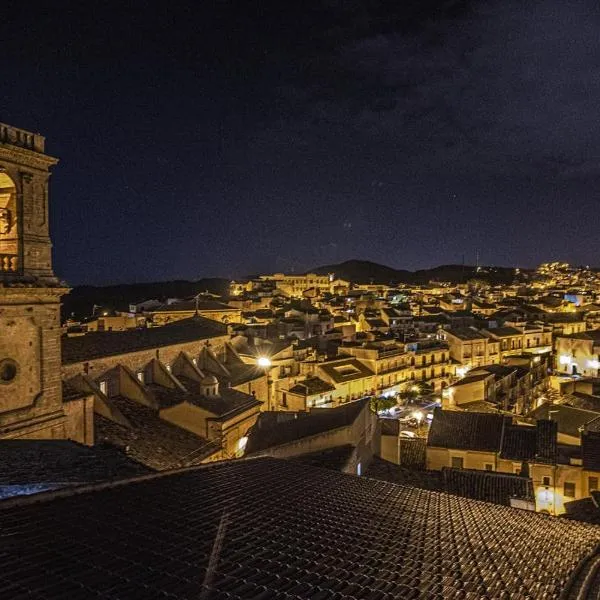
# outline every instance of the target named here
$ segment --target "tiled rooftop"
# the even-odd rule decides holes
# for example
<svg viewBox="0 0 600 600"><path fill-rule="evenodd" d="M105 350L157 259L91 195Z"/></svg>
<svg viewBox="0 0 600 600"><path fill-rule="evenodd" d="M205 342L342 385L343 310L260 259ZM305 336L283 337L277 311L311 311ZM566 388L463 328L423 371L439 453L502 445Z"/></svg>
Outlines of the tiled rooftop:
<svg viewBox="0 0 600 600"><path fill-rule="evenodd" d="M214 321L200 317L190 317L162 327L156 327L118 332L93 332L82 336L62 338L62 358L63 364L69 364L87 360L91 360L106 356L111 356L154 348L189 342L226 335L226 327Z"/></svg>
<svg viewBox="0 0 600 600"><path fill-rule="evenodd" d="M339 383L372 376L374 375L373 371L367 367L360 361L354 358L347 358L341 359L337 358L333 360L319 363L319 368L336 383Z"/></svg>
<svg viewBox="0 0 600 600"><path fill-rule="evenodd" d="M510 418L497 414L452 411L435 408L433 420L430 427L428 438L428 446L479 451L497 452L500 448L503 426L506 419L510 422Z"/></svg>
<svg viewBox="0 0 600 600"><path fill-rule="evenodd" d="M94 416L97 443L105 442L123 450L134 460L157 470L171 469L196 464L218 449L215 444L193 433L161 419L155 410L123 397L114 397L110 400L126 418L132 427L127 427L116 423L98 414Z"/></svg>
<svg viewBox="0 0 600 600"><path fill-rule="evenodd" d="M508 506L511 498L528 499L533 499L533 484L530 478L509 474L476 470L453 469L446 467L442 469L443 490L449 493L465 497Z"/></svg>
<svg viewBox="0 0 600 600"><path fill-rule="evenodd" d="M559 433L563 433L575 437L579 437L581 428L599 416L597 412L576 408L563 404L554 404L546 402L527 415L536 419L553 420L557 425Z"/></svg>
<svg viewBox="0 0 600 600"><path fill-rule="evenodd" d="M289 459L307 465L335 470L341 472L345 469L356 451L356 447L348 443L344 445L317 451L293 457Z"/></svg>
<svg viewBox="0 0 600 600"><path fill-rule="evenodd" d="M505 459L519 461L529 461L535 459L537 452L537 432L535 427L519 425L505 424L505 428L501 443L500 452L500 458Z"/></svg>
<svg viewBox="0 0 600 600"><path fill-rule="evenodd" d="M246 454L248 455L304 438L316 435L352 424L370 400L364 399L344 404L334 408L319 408L313 409L309 412L288 413L289 417L284 421L273 416L268 411L260 414L257 421L248 434L248 441L246 447Z"/></svg>
<svg viewBox="0 0 600 600"><path fill-rule="evenodd" d="M263 403L251 395L231 388L221 388L218 397L210 397L199 395L193 395L188 398L188 402L206 410L211 413L216 417L230 419L236 414L240 414L252 408L258 407Z"/></svg>
<svg viewBox="0 0 600 600"><path fill-rule="evenodd" d="M0 574L1 593L12 600L29 599L202 599L371 599L494 599L557 598L566 585L584 580L586 568L571 582L576 567L600 541L600 527L389 483L340 474L332 471L274 459L225 462L64 497L0 506L2 570ZM211 571L206 578L212 552Z"/></svg>
<svg viewBox="0 0 600 600"><path fill-rule="evenodd" d="M66 440L17 440L0 440L0 498L31 493L78 484L130 477L150 472L149 469L122 454L117 449L102 445L90 447Z"/></svg>
<svg viewBox="0 0 600 600"><path fill-rule="evenodd" d="M434 491L441 491L468 498L509 506L511 498L531 499L533 495L533 488L531 479L510 474L475 470L444 468L440 471L411 469L375 457L367 469L365 475L372 478Z"/></svg>
<svg viewBox="0 0 600 600"><path fill-rule="evenodd" d="M465 341L469 340L473 340L486 339L486 336L477 329L468 327L462 328L450 328L445 331L451 335Z"/></svg>
<svg viewBox="0 0 600 600"><path fill-rule="evenodd" d="M308 377L304 380L299 382L290 389L290 392L304 396L308 396L320 393L324 393L334 391L336 387L324 381L317 377Z"/></svg>

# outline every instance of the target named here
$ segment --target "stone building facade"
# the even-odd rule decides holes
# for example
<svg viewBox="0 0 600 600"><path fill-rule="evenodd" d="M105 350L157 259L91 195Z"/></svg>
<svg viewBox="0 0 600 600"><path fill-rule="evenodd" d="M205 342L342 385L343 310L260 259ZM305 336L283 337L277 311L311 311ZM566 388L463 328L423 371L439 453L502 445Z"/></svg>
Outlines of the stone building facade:
<svg viewBox="0 0 600 600"><path fill-rule="evenodd" d="M58 161L45 153L44 137L0 123L0 332L0 438L65 438L67 430L78 430L77 422L83 423L83 403L71 405L68 416L64 412L61 383L60 297L68 291L54 275L52 267L48 217L48 185L51 169Z"/></svg>

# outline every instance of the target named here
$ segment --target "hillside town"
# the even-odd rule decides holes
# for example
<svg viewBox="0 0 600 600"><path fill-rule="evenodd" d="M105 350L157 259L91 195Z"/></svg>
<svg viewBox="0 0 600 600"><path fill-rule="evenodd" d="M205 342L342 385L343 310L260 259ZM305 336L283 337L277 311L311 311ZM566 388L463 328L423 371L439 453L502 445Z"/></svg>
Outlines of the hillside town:
<svg viewBox="0 0 600 600"><path fill-rule="evenodd" d="M81 443L108 443L150 468L180 466L244 456L257 451L256 440L267 425L277 428L292 418L317 415L316 409L343 409L364 399L377 416L381 439L372 447L374 456L421 474L457 469L518 475L525 471L531 483L524 496L535 510L559 515L589 501L598 490L600 434L600 273L556 262L544 264L525 274L516 269L514 285L489 284L483 266L478 277L460 283L435 281L422 285L399 285L343 280L334 273L276 274L231 282L228 296L200 293L192 298L142 299L124 312L105 307L81 321L64 323L62 341L62 381L71 401L87 405L93 425L78 438ZM333 450L325 439L305 439L306 448L295 437L279 440L276 446L293 444L298 454L310 449ZM466 440L460 432L480 429L482 434ZM278 449L260 443L260 450L278 455ZM538 446L542 437L549 446L543 452ZM357 447L361 435L347 442ZM361 469L372 459L365 457Z"/></svg>
<svg viewBox="0 0 600 600"><path fill-rule="evenodd" d="M140 528L154 528L134 543L156 559L155 536L165 536L174 524L164 515L192 497L194 510L184 510L187 527L198 526L197 510L217 537L226 515L244 505L256 516L265 507L293 506L283 536L288 536L296 516L308 522L324 507L335 514L343 507L344 528L350 527L368 504L392 516L383 498L394 498L399 515L422 515L385 525L400 536L407 527L426 544L442 543L432 524L459 532L447 548L459 562L478 545L480 527L489 551L478 563L486 577L457 570L453 580L442 562L418 563L433 579L403 573L403 591L375 597L554 597L583 577L593 593L593 562L576 569L600 539L600 376L600 274L595 270L554 262L530 270L514 269L514 283L493 284L493 267L476 267L476 278L415 284L350 280L334 272L261 275L231 282L226 295L199 292L182 298L136 298L126 310L94 304L85 318L60 320L60 302L71 290L53 274L46 204L49 168L57 161L45 154L44 137L0 124L0 507L8 531L18 528L16 541L37 575L25 581L17 574L10 580L14 598L48 587L41 574L60 566L46 550L28 556L38 530L48 530L65 544L84 544L80 571L56 581L63 597L91 597L111 581L106 597L141 597L124 573L137 564L127 548L106 561L118 565L118 577L110 570L93 576L104 539L99 530L110 522L134 540ZM526 533L521 544L530 561L495 573L500 555L494 540L513 535L497 529L499 522ZM162 570L144 598L178 585L213 589L197 574L175 584ZM274 543L266 513L260 520L240 512L236 541L249 521L266 544ZM300 591L292 597L318 597L301 570L279 585ZM262 598L266 588L246 578L235 580L236 598ZM87 516L58 528L53 510L61 505ZM364 584L362 595L351 596L347 574L335 582L345 597L364 597L373 582ZM240 555L234 569L244 569L252 560L250 547ZM404 550L406 561L414 560L424 548L412 544ZM361 536L377 522L360 516ZM539 553L549 563L530 573ZM566 554L559 548L564 537L572 545ZM173 543L189 550L185 536ZM392 576L376 585L394 587ZM210 539L201 552L208 561ZM314 540L323 534L311 525ZM331 491L323 501L321 488Z"/></svg>

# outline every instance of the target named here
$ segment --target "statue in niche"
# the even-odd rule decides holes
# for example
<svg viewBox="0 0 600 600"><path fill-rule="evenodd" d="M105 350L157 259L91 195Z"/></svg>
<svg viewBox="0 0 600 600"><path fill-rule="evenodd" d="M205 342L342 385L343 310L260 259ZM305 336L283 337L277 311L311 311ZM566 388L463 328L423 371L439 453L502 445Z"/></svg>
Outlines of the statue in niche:
<svg viewBox="0 0 600 600"><path fill-rule="evenodd" d="M0 234L8 234L10 231L12 226L11 215L11 211L6 208L0 208Z"/></svg>

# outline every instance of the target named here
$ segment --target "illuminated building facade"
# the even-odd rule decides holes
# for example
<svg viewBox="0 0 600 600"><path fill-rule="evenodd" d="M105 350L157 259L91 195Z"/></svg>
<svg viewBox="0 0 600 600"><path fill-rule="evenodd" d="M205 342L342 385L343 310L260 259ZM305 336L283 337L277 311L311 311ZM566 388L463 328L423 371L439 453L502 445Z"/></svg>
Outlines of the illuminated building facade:
<svg viewBox="0 0 600 600"><path fill-rule="evenodd" d="M598 376L600 372L600 330L592 330L586 332L557 336L555 343L556 351L556 369L558 373L570 375Z"/></svg>
<svg viewBox="0 0 600 600"><path fill-rule="evenodd" d="M0 123L0 438L65 438L68 430L74 431L83 428L85 403L76 401L64 412L60 372L61 356L60 297L68 291L53 274L48 216L48 185L51 169L58 161L45 153L45 140L41 135L28 132Z"/></svg>

